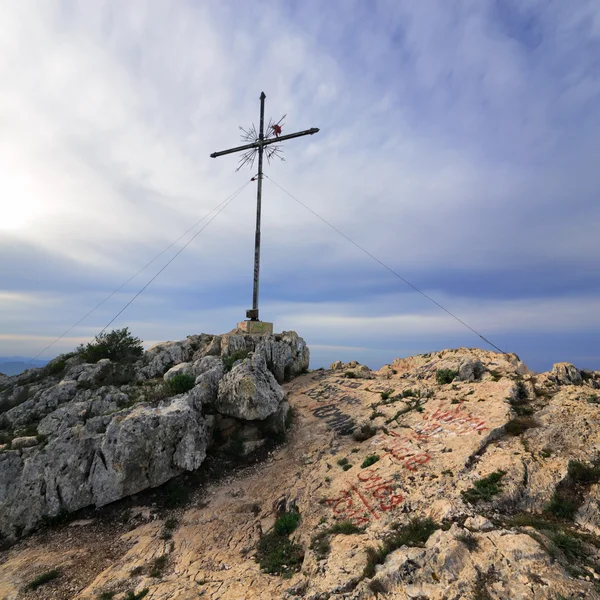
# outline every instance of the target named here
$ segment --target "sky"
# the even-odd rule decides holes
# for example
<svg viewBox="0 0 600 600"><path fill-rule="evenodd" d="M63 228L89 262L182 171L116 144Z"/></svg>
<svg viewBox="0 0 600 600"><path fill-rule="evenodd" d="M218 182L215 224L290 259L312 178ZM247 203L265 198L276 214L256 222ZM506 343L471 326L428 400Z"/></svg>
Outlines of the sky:
<svg viewBox="0 0 600 600"><path fill-rule="evenodd" d="M600 60L600 4L594 0L423 0L359 0L64 1L0 1L0 356L35 356L117 289L116 293L41 355L47 359L91 340L200 228L195 228L122 288L126 281L209 213L215 218L109 327L127 327L147 345L199 333L223 333L233 329L251 307L256 196L255 168L237 170L237 155L209 158L210 153L240 144L239 127L258 123L260 92L266 93L266 117L277 121L285 114L283 134L318 126L320 133L283 143L285 161L266 164L263 190L260 316L280 330L295 330L309 343L313 369L339 360L357 360L376 369L398 357L459 346L490 348L482 339L396 277L295 201L294 197L504 351L517 353L533 370L544 371L560 360L600 370ZM212 211L242 186L242 191L217 215Z"/></svg>

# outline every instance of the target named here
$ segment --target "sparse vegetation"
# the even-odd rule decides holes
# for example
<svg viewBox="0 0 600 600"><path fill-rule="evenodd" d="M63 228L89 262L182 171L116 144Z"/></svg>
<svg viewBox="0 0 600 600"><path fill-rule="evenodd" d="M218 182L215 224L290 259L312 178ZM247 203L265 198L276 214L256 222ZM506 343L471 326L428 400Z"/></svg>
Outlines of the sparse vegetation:
<svg viewBox="0 0 600 600"><path fill-rule="evenodd" d="M458 370L446 369L438 369L436 372L436 382L440 385L447 384L451 383L458 374Z"/></svg>
<svg viewBox="0 0 600 600"><path fill-rule="evenodd" d="M58 578L61 574L60 569L52 569L41 574L31 581L26 587L29 590L35 590L41 586L45 584Z"/></svg>
<svg viewBox="0 0 600 600"><path fill-rule="evenodd" d="M44 368L47 375L52 376L58 375L63 373L66 367L66 361L67 355L61 355L48 363Z"/></svg>
<svg viewBox="0 0 600 600"><path fill-rule="evenodd" d="M389 399L394 390L385 390L387 391L383 391L380 393L381 397L382 400L385 401Z"/></svg>
<svg viewBox="0 0 600 600"><path fill-rule="evenodd" d="M168 556L165 554L155 558L151 566L150 573L149 572L150 577L157 578L162 576L163 571L167 564L168 560Z"/></svg>
<svg viewBox="0 0 600 600"><path fill-rule="evenodd" d="M379 461L380 458L379 455L374 454L376 455L370 455L366 457L361 465L361 468L366 468L374 464Z"/></svg>
<svg viewBox="0 0 600 600"><path fill-rule="evenodd" d="M334 524L328 531L331 534L337 534L350 535L363 532L363 530L351 522L352 521L345 520L344 521L340 521Z"/></svg>
<svg viewBox="0 0 600 600"><path fill-rule="evenodd" d="M281 514L276 521L272 532L262 536L259 542L257 550L257 558L262 570L267 573L288 576L300 569L304 556L302 547L290 540L288 536L297 528L300 518L299 512L292 511Z"/></svg>
<svg viewBox="0 0 600 600"><path fill-rule="evenodd" d="M371 578L375 573L375 566L383 563L388 554L404 545L411 546L419 546L425 543L434 531L440 527L430 518L424 519L417 518L412 520L406 525L397 527L397 530L385 539L379 548L367 547L367 563L363 573L364 577Z"/></svg>
<svg viewBox="0 0 600 600"><path fill-rule="evenodd" d="M533 418L525 416L520 416L522 417L517 417L507 422L504 428L506 433L513 436L519 436L527 430L533 428L538 427L538 423Z"/></svg>
<svg viewBox="0 0 600 600"><path fill-rule="evenodd" d="M556 548L557 548L569 559L581 559L585 557L585 550L582 543L578 538L566 531L556 532L550 535L550 539Z"/></svg>
<svg viewBox="0 0 600 600"><path fill-rule="evenodd" d="M478 571L475 581L473 590L473 594L471 600L493 600L493 598L488 590L487 585L489 582L490 576Z"/></svg>
<svg viewBox="0 0 600 600"><path fill-rule="evenodd" d="M469 533L465 533L458 535L456 539L460 542L466 546L470 553L478 549L479 545L479 541L473 534Z"/></svg>
<svg viewBox="0 0 600 600"><path fill-rule="evenodd" d="M356 373L353 371L347 371L343 374L345 378L354 379L358 378Z"/></svg>
<svg viewBox="0 0 600 600"><path fill-rule="evenodd" d="M474 503L482 500L485 501L489 501L496 495L500 493L502 485L501 480L507 472L499 470L490 474L490 475L475 482L473 487L461 492L461 496L465 502Z"/></svg>
<svg viewBox="0 0 600 600"><path fill-rule="evenodd" d="M127 327L122 329L112 331L108 333L104 332L96 336L94 340L86 345L82 344L76 350L77 355L86 362L95 363L102 359L107 358L113 362L133 360L143 355L143 348L141 340L131 335Z"/></svg>
<svg viewBox="0 0 600 600"><path fill-rule="evenodd" d="M337 461L337 464L340 466L344 466L348 464L348 459L346 458L342 458Z"/></svg>
<svg viewBox="0 0 600 600"><path fill-rule="evenodd" d="M230 355L222 358L224 369L225 372L229 372L233 367L235 363L239 360L243 360L247 358L249 354L248 350L237 350Z"/></svg>
<svg viewBox="0 0 600 600"><path fill-rule="evenodd" d="M146 596L149 592L149 588L144 588L144 589L137 593L131 590L127 592L125 597L124 600L140 600Z"/></svg>
<svg viewBox="0 0 600 600"><path fill-rule="evenodd" d="M581 461L571 460L568 464L568 475L575 482L588 484L597 483L600 481L600 466L597 464L587 465Z"/></svg>
<svg viewBox="0 0 600 600"><path fill-rule="evenodd" d="M386 585L380 580L378 579L374 579L369 582L369 588L376 596L381 593L382 594L383 594L387 593L387 589Z"/></svg>
<svg viewBox="0 0 600 600"><path fill-rule="evenodd" d="M561 519L572 520L579 506L576 496L573 492L563 488L557 488L545 509L548 512Z"/></svg>
<svg viewBox="0 0 600 600"><path fill-rule="evenodd" d="M194 387L195 383L195 379L192 375L184 373L179 373L167 381L166 385L170 393L174 395L182 394L190 390Z"/></svg>
<svg viewBox="0 0 600 600"><path fill-rule="evenodd" d="M329 553L331 547L330 543L329 536L338 534L347 535L361 533L364 531L355 525L350 521L338 521L330 528L320 532L313 537L309 548L314 551L318 559L320 560L326 557Z"/></svg>
<svg viewBox="0 0 600 600"><path fill-rule="evenodd" d="M352 468L353 465L349 463L346 464L342 466L344 467L342 467L344 471L347 471Z"/></svg>
<svg viewBox="0 0 600 600"><path fill-rule="evenodd" d="M300 514L295 511L286 512L279 516L274 525L274 530L277 535L288 535L292 533L298 526L300 519Z"/></svg>

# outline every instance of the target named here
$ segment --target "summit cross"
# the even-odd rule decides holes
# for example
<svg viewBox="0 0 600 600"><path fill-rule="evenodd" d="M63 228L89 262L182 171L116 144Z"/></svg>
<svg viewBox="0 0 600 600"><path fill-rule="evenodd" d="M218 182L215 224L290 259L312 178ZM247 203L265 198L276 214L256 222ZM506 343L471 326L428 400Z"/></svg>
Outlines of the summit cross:
<svg viewBox="0 0 600 600"><path fill-rule="evenodd" d="M272 156L278 156L279 151L277 148L269 149L269 146L292 139L319 132L319 128L313 128L290 134L280 136L282 129L280 124L283 118L277 123L268 125L266 137L264 129L264 111L266 94L262 92L260 96L260 122L258 135L254 127L247 130L242 129L246 140L254 139L251 143L210 154L212 158L229 154L246 151L240 160L242 166L246 164L253 164L256 152L258 155L257 192L257 204L254 263L253 298L252 309L246 311L246 318L252 321L259 321L259 310L258 306L259 290L260 257L261 219L261 210L263 167L263 156L266 148L273 151L267 154L268 159Z"/></svg>

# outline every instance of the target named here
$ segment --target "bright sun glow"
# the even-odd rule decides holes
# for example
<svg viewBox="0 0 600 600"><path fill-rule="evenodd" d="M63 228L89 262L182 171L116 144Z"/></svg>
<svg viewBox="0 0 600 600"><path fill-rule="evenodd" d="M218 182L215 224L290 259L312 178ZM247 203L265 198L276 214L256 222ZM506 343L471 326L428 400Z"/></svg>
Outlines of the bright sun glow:
<svg viewBox="0 0 600 600"><path fill-rule="evenodd" d="M4 179L4 181L0 181L0 231L13 231L22 229L28 226L36 217L40 202L37 198L37 191L33 188L32 184L23 177L13 174Z"/></svg>

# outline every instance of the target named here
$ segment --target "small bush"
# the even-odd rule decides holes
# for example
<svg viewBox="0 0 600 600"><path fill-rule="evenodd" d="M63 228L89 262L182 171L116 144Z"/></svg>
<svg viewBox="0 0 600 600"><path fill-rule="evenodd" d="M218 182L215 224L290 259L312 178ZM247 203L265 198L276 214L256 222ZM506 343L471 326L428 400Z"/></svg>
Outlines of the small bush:
<svg viewBox="0 0 600 600"><path fill-rule="evenodd" d="M381 392L381 399L385 401L386 400L388 400L393 392L393 390L389 390Z"/></svg>
<svg viewBox="0 0 600 600"><path fill-rule="evenodd" d="M470 553L478 549L479 545L479 540L473 535L469 533L465 533L458 535L456 539L460 542L466 546Z"/></svg>
<svg viewBox="0 0 600 600"><path fill-rule="evenodd" d="M86 345L80 345L76 351L77 355L85 361L91 363L95 363L102 359L107 358L114 362L130 360L133 360L143 355L143 347L140 339L131 335L128 328L118 330L114 330L108 333L104 332L96 336L94 340Z"/></svg>
<svg viewBox="0 0 600 600"><path fill-rule="evenodd" d="M337 461L337 463L339 466L343 466L348 464L348 459L346 458L342 458Z"/></svg>
<svg viewBox="0 0 600 600"><path fill-rule="evenodd" d="M118 591L104 591L99 594L98 599L99 600L112 600L113 597L117 595Z"/></svg>
<svg viewBox="0 0 600 600"><path fill-rule="evenodd" d="M52 376L62 374L66 367L66 361L63 357L58 357L46 365L44 369L47 375Z"/></svg>
<svg viewBox="0 0 600 600"><path fill-rule="evenodd" d="M416 395L416 393L411 389L405 389L407 390L403 390L402 395L403 398L411 397L415 397Z"/></svg>
<svg viewBox="0 0 600 600"><path fill-rule="evenodd" d="M355 372L351 371L347 371L344 373L344 377L347 378L351 379L355 379L357 378L357 374Z"/></svg>
<svg viewBox="0 0 600 600"><path fill-rule="evenodd" d="M374 464L379 461L380 457L377 455L370 455L366 457L361 465L361 468L366 468Z"/></svg>
<svg viewBox="0 0 600 600"><path fill-rule="evenodd" d="M425 519L415 518L406 525L398 527L396 531L390 536L385 539L379 548L367 547L367 563L363 573L364 577L373 577L376 565L384 562L387 555L404 545L409 546L422 546L439 526L430 518Z"/></svg>
<svg viewBox="0 0 600 600"><path fill-rule="evenodd" d="M458 374L458 371L450 369L438 369L436 372L436 380L439 385L447 384L451 383Z"/></svg>
<svg viewBox="0 0 600 600"><path fill-rule="evenodd" d="M276 521L274 526L274 530L277 535L288 535L292 533L298 526L300 519L300 514L295 511L292 511L281 514Z"/></svg>
<svg viewBox="0 0 600 600"><path fill-rule="evenodd" d="M475 503L481 500L490 501L492 497L500 493L502 484L501 485L501 480L506 473L505 471L499 470L475 482L473 487L460 493L464 501L471 503Z"/></svg>
<svg viewBox="0 0 600 600"><path fill-rule="evenodd" d="M138 566L133 568L130 572L130 577L135 577L141 575L144 571L144 567L140 565Z"/></svg>
<svg viewBox="0 0 600 600"><path fill-rule="evenodd" d="M150 572L150 577L157 578L162 576L162 573L167 564L168 560L168 555L162 555L155 558L152 564Z"/></svg>
<svg viewBox="0 0 600 600"><path fill-rule="evenodd" d="M586 553L582 543L579 539L565 532L556 532L549 536L554 545L564 553L567 558L574 559L581 559L585 557Z"/></svg>
<svg viewBox="0 0 600 600"><path fill-rule="evenodd" d="M195 385L195 379L191 374L180 373L169 379L166 384L168 388L172 395L182 394L192 389Z"/></svg>
<svg viewBox="0 0 600 600"><path fill-rule="evenodd" d="M572 460L568 464L568 474L573 481L580 483L589 484L600 482L600 466L596 465L592 466L586 464L580 461Z"/></svg>
<svg viewBox="0 0 600 600"><path fill-rule="evenodd" d="M327 557L331 549L331 547L328 535L329 531L322 531L312 537L310 546L309 547L315 554L318 560L321 560Z"/></svg>
<svg viewBox="0 0 600 600"><path fill-rule="evenodd" d="M286 536L280 535L273 532L262 536L258 545L257 557L261 568L266 573L273 574L288 575L299 570L304 558L304 553L302 547L288 539Z"/></svg>
<svg viewBox="0 0 600 600"><path fill-rule="evenodd" d="M349 463L345 464L342 467L344 471L347 471L352 468L353 465Z"/></svg>
<svg viewBox="0 0 600 600"><path fill-rule="evenodd" d="M545 510L548 512L561 519L569 520L573 519L579 507L579 502L575 494L562 488L556 490Z"/></svg>
<svg viewBox="0 0 600 600"><path fill-rule="evenodd" d="M250 353L246 350L237 350L230 355L222 358L224 369L225 372L229 372L233 367L235 363L239 360L243 360L247 358Z"/></svg>
<svg viewBox="0 0 600 600"><path fill-rule="evenodd" d="M329 533L334 534L338 534L349 535L358 533L362 533L362 529L358 527L350 521L345 520L335 523L328 531Z"/></svg>
<svg viewBox="0 0 600 600"><path fill-rule="evenodd" d="M488 590L487 585L489 581L489 576L482 573L478 571L475 581L472 595L471 600L493 600L493 598Z"/></svg>
<svg viewBox="0 0 600 600"><path fill-rule="evenodd" d="M34 590L45 584L58 578L61 574L60 570L56 569L51 570L46 572L39 575L26 586L28 590Z"/></svg>
<svg viewBox="0 0 600 600"><path fill-rule="evenodd" d="M144 588L144 589L137 593L137 594L133 591L132 590L128 591L126 595L124 600L140 600L146 596L149 592L149 588Z"/></svg>

